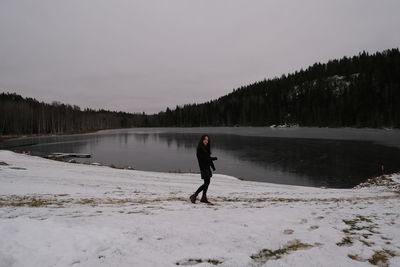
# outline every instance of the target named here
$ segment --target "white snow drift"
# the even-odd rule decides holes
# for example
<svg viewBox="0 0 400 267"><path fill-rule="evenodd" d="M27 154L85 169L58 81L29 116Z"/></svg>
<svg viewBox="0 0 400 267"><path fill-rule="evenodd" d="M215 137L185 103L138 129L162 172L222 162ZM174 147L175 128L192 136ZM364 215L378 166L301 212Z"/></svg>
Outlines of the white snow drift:
<svg viewBox="0 0 400 267"><path fill-rule="evenodd" d="M207 266L364 266L375 264L382 266L400 266L400 196L398 187L376 186L358 189L324 189L242 181L223 175L214 174L209 191L209 198L215 205L191 204L187 197L202 183L198 174L182 174L147 172L114 169L107 167L65 163L0 150L0 266L164 266L191 265L196 267ZM398 176L392 175L392 179L398 181Z"/></svg>

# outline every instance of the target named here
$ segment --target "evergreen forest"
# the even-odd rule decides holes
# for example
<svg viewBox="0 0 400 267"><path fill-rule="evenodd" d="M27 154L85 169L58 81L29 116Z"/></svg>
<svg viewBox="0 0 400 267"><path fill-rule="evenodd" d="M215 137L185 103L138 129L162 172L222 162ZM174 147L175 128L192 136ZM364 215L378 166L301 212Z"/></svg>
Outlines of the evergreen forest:
<svg viewBox="0 0 400 267"><path fill-rule="evenodd" d="M156 114L148 115L141 113L134 114L104 110L80 109L80 107L54 102L50 104L40 102L32 98L25 98L14 93L0 93L0 135L31 134L60 134L93 131L103 129L138 127L189 127L212 126L265 126L286 124L291 125L323 127L367 127L378 128L383 127L400 128L400 53L398 48L372 54L364 52L352 57L345 57L324 63L316 63L306 69L271 79L267 79L235 89L229 94L205 103L177 106L173 109L168 108Z"/></svg>

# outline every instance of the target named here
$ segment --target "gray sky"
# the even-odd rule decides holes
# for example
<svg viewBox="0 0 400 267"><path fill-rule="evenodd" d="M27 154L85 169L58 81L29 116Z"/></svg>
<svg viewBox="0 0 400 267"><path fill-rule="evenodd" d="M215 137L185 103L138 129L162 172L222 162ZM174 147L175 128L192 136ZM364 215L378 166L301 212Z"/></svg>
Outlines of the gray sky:
<svg viewBox="0 0 400 267"><path fill-rule="evenodd" d="M400 0L394 0L273 0L226 0L161 0L157 1L115 0L33 0L29 1L0 0L0 91L14 92L46 102L59 101L86 107L135 112L153 113L183 104L204 102L226 94L239 87L266 78L271 78L307 67L315 62L355 55L362 51L374 52L400 46Z"/></svg>

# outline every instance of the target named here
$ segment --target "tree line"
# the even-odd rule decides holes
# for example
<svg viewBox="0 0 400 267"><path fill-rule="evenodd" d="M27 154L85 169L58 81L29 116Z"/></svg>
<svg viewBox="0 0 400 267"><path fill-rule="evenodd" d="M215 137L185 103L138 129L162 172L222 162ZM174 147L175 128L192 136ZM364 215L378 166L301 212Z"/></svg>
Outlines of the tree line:
<svg viewBox="0 0 400 267"><path fill-rule="evenodd" d="M143 114L131 114L123 112L114 112L100 109L100 110L87 109L82 110L76 105L72 106L58 102L54 102L50 104L38 101L32 98L26 98L14 93L0 93L0 135L37 134L60 134L86 132L104 129L122 128L139 126L143 126L147 116Z"/></svg>
<svg viewBox="0 0 400 267"><path fill-rule="evenodd" d="M104 129L138 127L187 127L210 126L261 126L285 124L297 124L301 126L336 127L400 127L400 53L398 48L371 54L364 52L352 57L345 57L325 63L316 63L305 70L301 70L287 75L257 82L234 90L229 94L205 103L186 104L151 115L142 113L130 114L132 113L87 109L81 110L80 107L54 102L50 104L38 101L32 98L26 98L14 93L0 93L0 135L27 134L58 134L84 132Z"/></svg>
<svg viewBox="0 0 400 267"><path fill-rule="evenodd" d="M194 104L178 106L173 110L168 109L150 118L150 123L159 126L175 126L179 127L200 126L260 126L286 124L297 124L301 126L340 127L400 127L400 53L398 49L392 49L370 55L365 51L356 56L343 58L339 60L332 60L324 64L317 63L304 70L272 79L260 81L234 90L229 94L214 100L201 104Z"/></svg>

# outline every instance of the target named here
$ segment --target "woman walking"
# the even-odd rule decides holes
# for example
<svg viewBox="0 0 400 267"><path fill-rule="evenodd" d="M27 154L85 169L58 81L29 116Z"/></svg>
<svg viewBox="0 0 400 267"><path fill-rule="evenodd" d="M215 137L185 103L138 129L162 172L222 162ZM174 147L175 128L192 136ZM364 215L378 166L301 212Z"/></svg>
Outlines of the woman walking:
<svg viewBox="0 0 400 267"><path fill-rule="evenodd" d="M210 180L212 176L211 167L215 172L215 167L213 161L218 159L215 157L211 157L211 148L210 139L208 135L203 135L200 140L198 144L196 153L200 169L201 175L201 179L204 179L204 184L200 186L196 192L190 196L191 203L195 203L199 193L202 192L202 197L200 202L211 204L207 198L207 193L208 187L210 183Z"/></svg>

